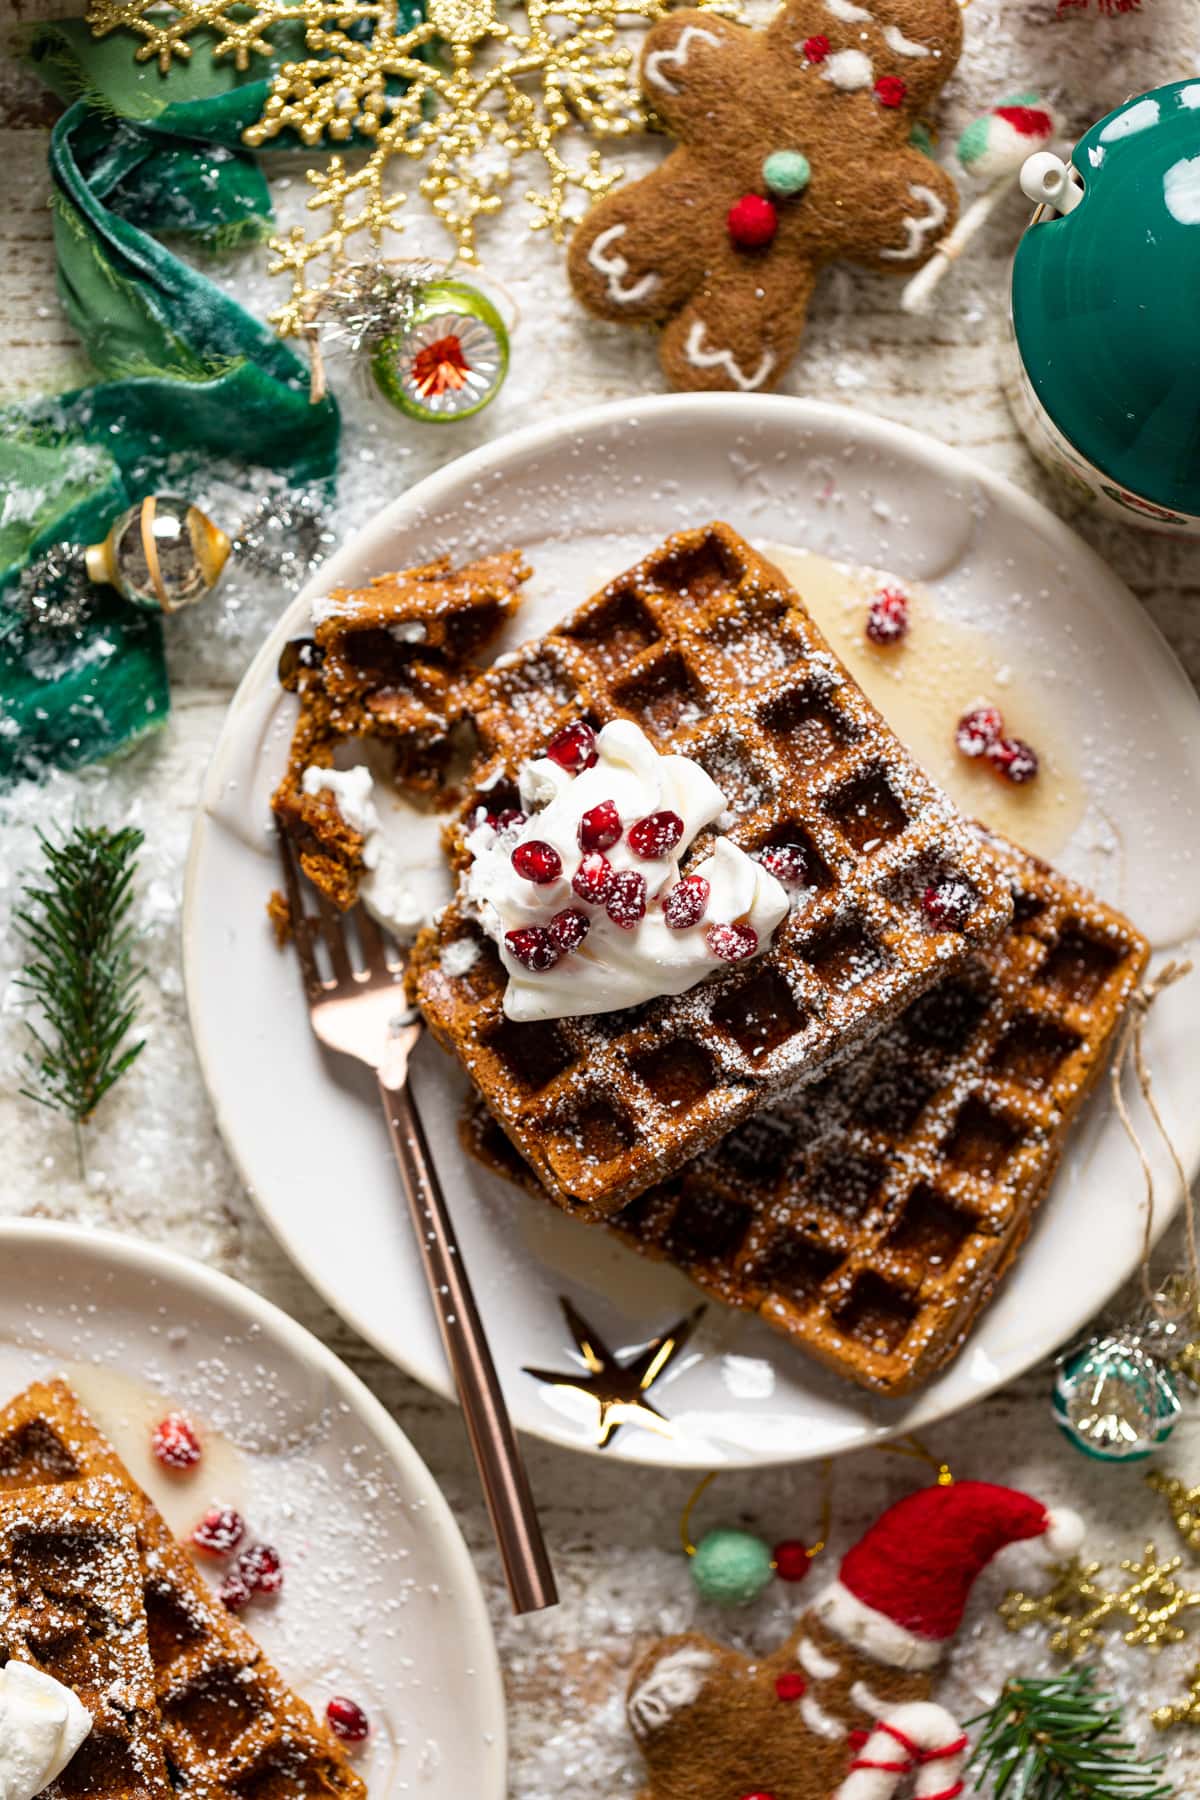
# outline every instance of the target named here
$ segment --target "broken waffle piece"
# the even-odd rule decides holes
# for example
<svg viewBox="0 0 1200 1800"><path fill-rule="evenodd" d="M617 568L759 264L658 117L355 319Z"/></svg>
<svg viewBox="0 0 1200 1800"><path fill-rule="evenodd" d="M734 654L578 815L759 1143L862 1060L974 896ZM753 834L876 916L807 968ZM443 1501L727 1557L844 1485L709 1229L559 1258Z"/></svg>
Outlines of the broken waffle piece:
<svg viewBox="0 0 1200 1800"><path fill-rule="evenodd" d="M1107 1063L1115 1030L1147 963L1147 943L1126 919L1044 864L1002 840L981 834L1014 895L1013 921L1003 937L922 996L857 1057L783 1106L751 1118L673 1179L645 1193L610 1221L612 1230L641 1252L676 1264L714 1299L753 1312L835 1373L877 1392L900 1395L916 1389L953 1358L1017 1255L1061 1159L1072 1123ZM484 1107L475 1105L462 1123L464 1145L496 1171L546 1196ZM679 1105L688 1106L690 1089L679 1065Z"/></svg>
<svg viewBox="0 0 1200 1800"><path fill-rule="evenodd" d="M431 1031L464 1065L497 1121L559 1205L588 1217L609 1216L764 1107L856 1049L924 990L1002 932L1012 909L1007 884L943 793L927 778L839 663L785 578L724 524L675 535L543 637L505 657L471 684L467 703L479 742L470 791L448 839L460 894L418 942L412 967L418 1002ZM506 999L510 970L481 925L469 881L480 823L519 817L512 851L537 842L538 759L569 757L582 726L598 733L612 720L635 726L662 759L688 758L725 802L684 849L680 876L698 874L721 839L786 891L788 913L766 941L724 936L713 946L716 972L693 986L633 1004L614 982L604 1011L519 1021ZM544 890L564 909L580 909L591 928L545 964L562 988L605 934L591 923L611 902L572 859ZM954 916L933 916L922 901L930 886L954 889ZM654 900L647 888L624 912L632 945ZM680 898L680 934L710 928L686 894ZM606 983L591 982L604 1003Z"/></svg>
<svg viewBox="0 0 1200 1800"><path fill-rule="evenodd" d="M340 910L353 905L369 848L369 817L340 780L320 781L322 770L334 777L348 773L333 768L339 748L353 740L375 739L390 782L423 798L443 798L457 728L465 720L464 701L475 658L514 612L528 570L517 551L507 551L454 569L448 557L408 571L380 576L362 589L340 589L313 604L313 637L287 645L280 663L280 682L299 697L300 708L285 774L271 801L276 820L294 839L303 873Z"/></svg>
<svg viewBox="0 0 1200 1800"><path fill-rule="evenodd" d="M10 1491L19 1503L29 1494L97 1480L124 1498L135 1532L155 1694L170 1785L167 1790L279 1800L365 1800L367 1790L335 1738L286 1684L249 1633L226 1611L65 1381L32 1384L0 1411L0 1498ZM114 1788L132 1800L139 1789Z"/></svg>

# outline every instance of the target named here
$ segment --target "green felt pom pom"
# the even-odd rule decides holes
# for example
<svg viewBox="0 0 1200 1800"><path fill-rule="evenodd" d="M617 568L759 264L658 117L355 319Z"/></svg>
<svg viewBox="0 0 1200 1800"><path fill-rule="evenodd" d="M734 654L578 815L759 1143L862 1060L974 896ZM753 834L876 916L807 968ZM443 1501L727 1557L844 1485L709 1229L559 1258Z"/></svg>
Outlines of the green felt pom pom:
<svg viewBox="0 0 1200 1800"><path fill-rule="evenodd" d="M765 185L770 193L781 198L793 197L804 191L811 179L811 168L807 157L799 151L779 150L768 155L762 166L762 174Z"/></svg>
<svg viewBox="0 0 1200 1800"><path fill-rule="evenodd" d="M690 1562L692 1577L702 1597L721 1605L746 1604L758 1597L770 1581L772 1574L771 1551L762 1540L748 1533L720 1528L709 1533L701 1540Z"/></svg>
<svg viewBox="0 0 1200 1800"><path fill-rule="evenodd" d="M936 148L934 137L927 124L919 120L914 122L909 135L909 145L920 153L931 158L934 156Z"/></svg>

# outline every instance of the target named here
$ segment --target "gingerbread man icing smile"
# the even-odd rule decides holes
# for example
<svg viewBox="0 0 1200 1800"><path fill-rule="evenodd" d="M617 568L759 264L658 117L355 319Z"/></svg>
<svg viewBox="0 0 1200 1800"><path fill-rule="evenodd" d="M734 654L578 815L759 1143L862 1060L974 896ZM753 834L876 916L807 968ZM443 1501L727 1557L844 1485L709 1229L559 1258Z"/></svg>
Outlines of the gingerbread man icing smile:
<svg viewBox="0 0 1200 1800"><path fill-rule="evenodd" d="M660 352L664 372L675 387L761 391L777 385L798 345L818 269L838 257L883 271L910 274L924 263L955 220L957 192L947 174L908 142L914 124L953 71L962 44L959 0L789 0L765 31L753 31L706 12L674 12L647 33L640 70L642 92L679 143L658 170L602 199L584 218L571 243L569 266L573 286L587 308L604 319L663 324Z"/></svg>

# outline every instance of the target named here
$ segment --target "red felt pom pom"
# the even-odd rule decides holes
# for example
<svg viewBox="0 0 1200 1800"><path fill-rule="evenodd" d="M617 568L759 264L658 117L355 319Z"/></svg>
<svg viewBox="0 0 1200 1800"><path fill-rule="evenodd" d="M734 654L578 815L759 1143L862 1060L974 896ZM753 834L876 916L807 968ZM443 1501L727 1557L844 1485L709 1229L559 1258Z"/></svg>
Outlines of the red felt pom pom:
<svg viewBox="0 0 1200 1800"><path fill-rule="evenodd" d="M812 1559L808 1547L799 1540L785 1540L774 1548L772 1558L778 1578L790 1583L797 1583L805 1579L810 1571Z"/></svg>
<svg viewBox="0 0 1200 1800"><path fill-rule="evenodd" d="M775 206L762 196L750 193L742 196L730 209L727 216L727 225L730 238L736 248L747 250L764 248L771 242L777 230L778 218Z"/></svg>
<svg viewBox="0 0 1200 1800"><path fill-rule="evenodd" d="M816 34L806 39L802 45L803 54L807 62L814 64L823 63L829 55L831 46L828 38L822 34Z"/></svg>
<svg viewBox="0 0 1200 1800"><path fill-rule="evenodd" d="M897 76L885 75L876 80L874 92L881 105L890 108L899 108L903 103L907 94L907 84Z"/></svg>
<svg viewBox="0 0 1200 1800"><path fill-rule="evenodd" d="M794 1702L802 1698L807 1690L807 1680L798 1671L786 1671L775 1679L775 1690L778 1698L785 1702Z"/></svg>

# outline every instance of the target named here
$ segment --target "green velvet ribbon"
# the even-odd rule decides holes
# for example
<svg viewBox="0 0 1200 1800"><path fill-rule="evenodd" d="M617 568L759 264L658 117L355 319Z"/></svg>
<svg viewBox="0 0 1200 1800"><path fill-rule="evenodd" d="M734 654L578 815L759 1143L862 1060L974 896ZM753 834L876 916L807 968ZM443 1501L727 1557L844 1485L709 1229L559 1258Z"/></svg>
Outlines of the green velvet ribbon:
<svg viewBox="0 0 1200 1800"><path fill-rule="evenodd" d="M183 489L207 465L255 465L284 473L298 485L333 481L337 463L338 413L332 398L310 404L307 365L263 324L158 241L158 233L217 248L261 237L271 225L270 197L262 172L241 146L241 132L260 114L270 83L260 58L255 79L213 60L202 32L192 38L193 56L162 75L155 64L134 61L135 40L125 31L95 41L81 21L60 21L33 32L26 57L55 91L72 102L52 132L50 155L59 293L100 380L90 387L5 408L0 422L0 782L110 755L166 721L169 703L161 620L100 587L83 623L66 631L33 627L13 598L21 569L57 543L96 543L123 510L150 492Z"/></svg>

